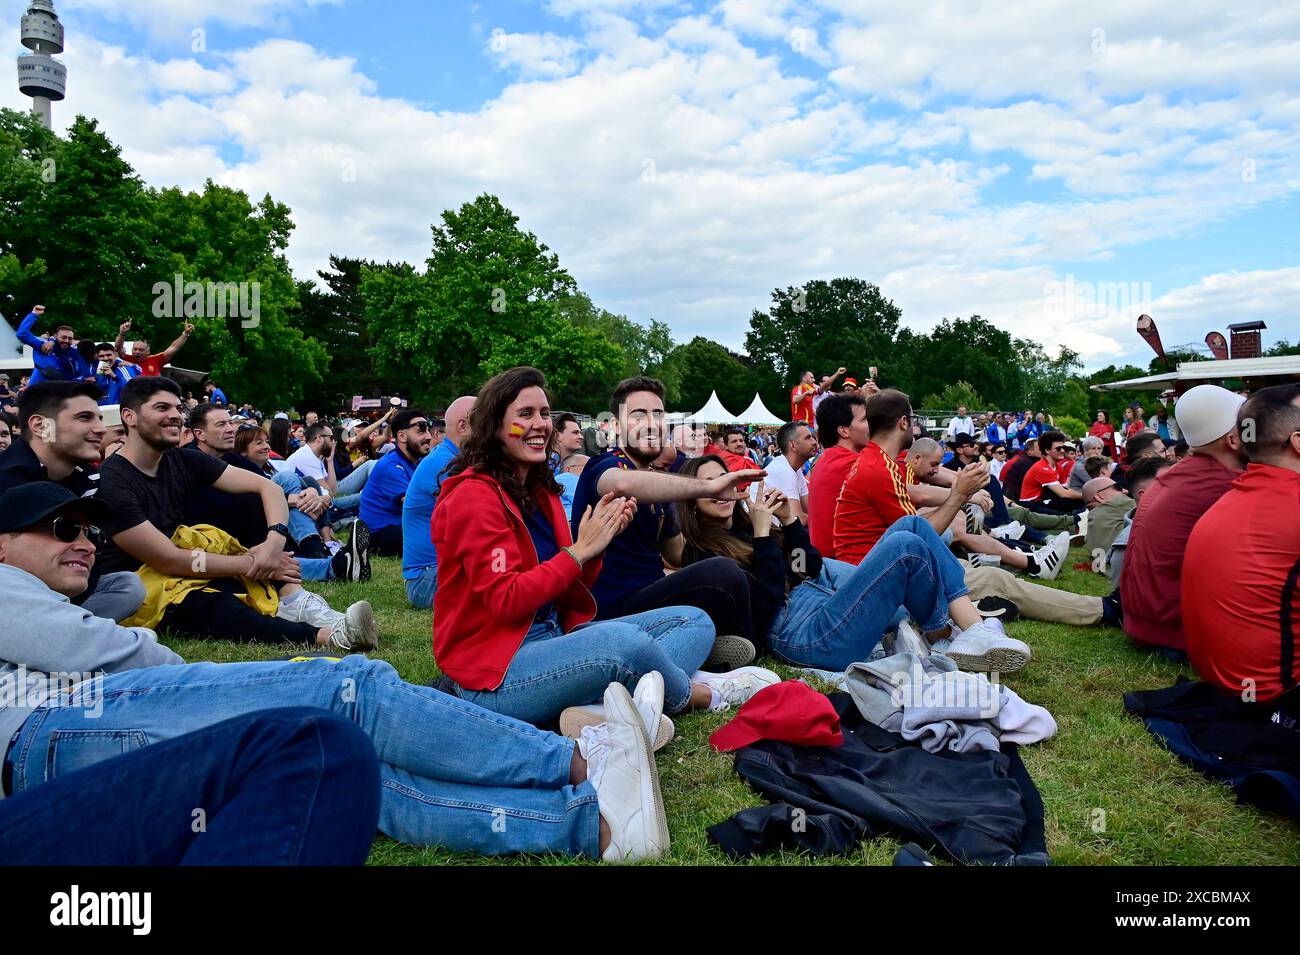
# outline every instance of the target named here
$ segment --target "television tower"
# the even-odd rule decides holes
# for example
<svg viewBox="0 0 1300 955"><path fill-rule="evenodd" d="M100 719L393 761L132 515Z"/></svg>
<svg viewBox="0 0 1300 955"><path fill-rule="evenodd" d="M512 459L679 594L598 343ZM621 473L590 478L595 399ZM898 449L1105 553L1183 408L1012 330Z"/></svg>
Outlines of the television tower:
<svg viewBox="0 0 1300 955"><path fill-rule="evenodd" d="M30 52L20 55L17 60L19 88L21 93L33 98L33 111L38 114L46 129L52 129L51 101L62 101L65 97L67 68L53 57L64 50L64 29L54 9L53 0L31 0L27 12L21 19L21 42Z"/></svg>

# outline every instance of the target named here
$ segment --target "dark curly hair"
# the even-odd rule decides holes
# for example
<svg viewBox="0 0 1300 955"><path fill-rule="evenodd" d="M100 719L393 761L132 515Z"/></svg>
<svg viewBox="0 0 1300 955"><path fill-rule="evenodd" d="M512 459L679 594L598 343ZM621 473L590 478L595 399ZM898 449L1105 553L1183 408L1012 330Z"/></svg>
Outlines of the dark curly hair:
<svg viewBox="0 0 1300 955"><path fill-rule="evenodd" d="M525 388L536 387L546 390L545 375L536 368L521 366L500 373L485 383L479 392L469 419L470 431L461 448L461 452L448 469L449 477L471 468L496 480L521 510L532 510L537 506L533 496L539 490L559 496L561 489L546 460L532 465L521 483L516 473L515 467L497 436L509 406Z"/></svg>

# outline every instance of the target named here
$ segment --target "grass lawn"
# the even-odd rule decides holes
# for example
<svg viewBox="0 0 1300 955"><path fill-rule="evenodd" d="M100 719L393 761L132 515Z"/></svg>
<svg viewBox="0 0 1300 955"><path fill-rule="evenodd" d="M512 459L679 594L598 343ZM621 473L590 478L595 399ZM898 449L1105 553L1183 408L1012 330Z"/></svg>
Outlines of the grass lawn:
<svg viewBox="0 0 1300 955"><path fill-rule="evenodd" d="M1018 621L1008 631L1033 646L1034 660L1006 682L1027 701L1046 706L1060 724L1055 738L1021 751L1045 802L1048 847L1056 865L1300 865L1300 830L1286 818L1237 805L1231 790L1183 767L1123 711L1122 695L1129 690L1168 687L1185 669L1138 650L1118 630ZM727 864L726 856L706 842L706 827L762 800L731 772L731 757L710 750L707 737L728 715L694 714L674 717L679 736L657 755L673 845L666 864ZM390 662L408 682L429 683L438 673L431 654L430 612L412 610L406 602L398 560L374 560L374 579L366 584L314 584L338 608L363 597L373 603L381 634L380 657ZM436 849L406 847L380 836L373 847L371 865L484 864L581 864L567 858L534 857L492 861ZM284 656L287 648L165 638L165 642L188 660L237 661ZM793 852L773 853L757 861L763 864L889 864L899 843L882 837L866 843L850 856L815 860ZM1091 595L1106 592L1103 577L1067 568L1054 586ZM769 661L761 661L786 675L792 674ZM1085 560L1081 548L1071 558Z"/></svg>

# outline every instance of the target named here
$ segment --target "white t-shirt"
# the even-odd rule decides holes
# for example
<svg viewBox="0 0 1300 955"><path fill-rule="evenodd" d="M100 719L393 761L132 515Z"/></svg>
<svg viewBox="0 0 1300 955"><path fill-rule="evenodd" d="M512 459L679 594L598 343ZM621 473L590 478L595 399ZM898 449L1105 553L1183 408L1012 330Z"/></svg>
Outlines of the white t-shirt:
<svg viewBox="0 0 1300 955"><path fill-rule="evenodd" d="M778 489L790 499L797 502L808 495L807 479L801 471L795 471L783 455L777 455L767 466L767 477L764 479L767 487ZM749 489L750 500L756 500L758 483L752 483Z"/></svg>
<svg viewBox="0 0 1300 955"><path fill-rule="evenodd" d="M286 464L301 475L310 477L318 481L326 480L328 474L325 462L309 446L303 446L289 456L286 460Z"/></svg>
<svg viewBox="0 0 1300 955"><path fill-rule="evenodd" d="M950 422L945 433L950 438L963 433L973 436L973 420L969 415L963 418L959 417L954 417Z"/></svg>

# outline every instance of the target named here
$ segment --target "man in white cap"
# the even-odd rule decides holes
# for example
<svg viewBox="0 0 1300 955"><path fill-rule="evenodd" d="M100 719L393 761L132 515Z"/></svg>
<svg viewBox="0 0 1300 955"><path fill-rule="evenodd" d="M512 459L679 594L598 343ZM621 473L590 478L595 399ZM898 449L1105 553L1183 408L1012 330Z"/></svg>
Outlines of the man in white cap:
<svg viewBox="0 0 1300 955"><path fill-rule="evenodd" d="M1300 676L1300 655L1295 647L1300 620L1300 383L1263 388L1248 399L1240 411L1240 438L1251 464L1197 524L1188 542L1183 576L1187 645L1192 662L1203 679L1250 701L1267 702L1295 687Z"/></svg>
<svg viewBox="0 0 1300 955"><path fill-rule="evenodd" d="M1186 641L1183 628L1181 579L1187 540L1198 519L1229 490L1234 479L1241 474L1247 461L1237 429L1237 415L1245 398L1216 385L1199 385L1186 392L1177 403L1173 414L1191 450L1187 457L1161 473L1146 492L1134 518L1120 583L1125 629L1129 636L1173 659L1186 659Z"/></svg>

